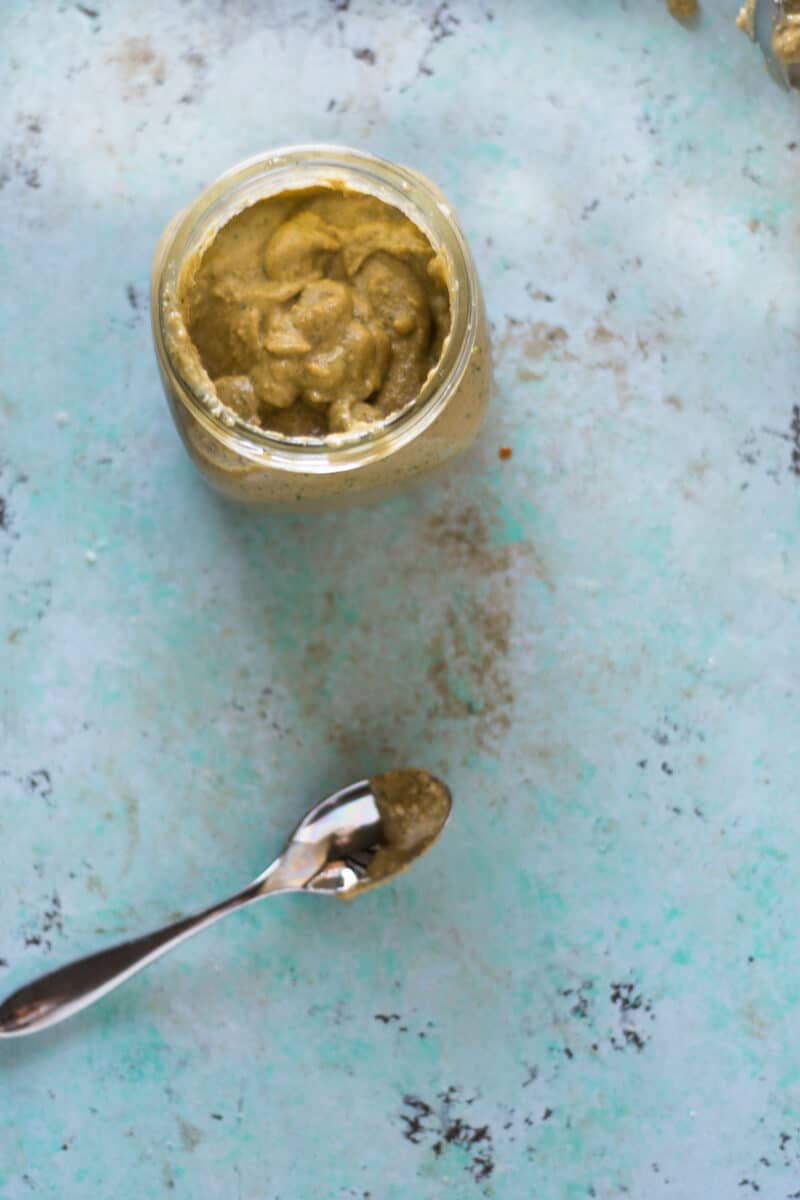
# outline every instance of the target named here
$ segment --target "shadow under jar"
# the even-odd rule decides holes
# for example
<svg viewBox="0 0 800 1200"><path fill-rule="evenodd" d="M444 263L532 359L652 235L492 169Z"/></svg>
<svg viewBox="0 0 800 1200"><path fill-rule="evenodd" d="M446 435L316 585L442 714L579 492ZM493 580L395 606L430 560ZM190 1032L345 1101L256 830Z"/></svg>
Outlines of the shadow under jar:
<svg viewBox="0 0 800 1200"><path fill-rule="evenodd" d="M468 447L482 425L491 389L491 353L481 290L469 247L449 203L436 186L417 172L363 152L337 146L313 145L278 149L234 166L173 219L162 234L154 259L151 290L151 316L158 363L172 414L191 458L209 482L232 499L256 505L313 510L386 495L445 464ZM449 303L449 319L438 355L416 393L404 406L368 422L355 421L352 428L297 433L262 427L257 418L224 402L224 390L215 386L187 325L186 296L221 230L246 210L270 198L324 196L328 193L348 197L370 197L402 215L429 244L443 292ZM279 309L281 284L275 284Z"/></svg>

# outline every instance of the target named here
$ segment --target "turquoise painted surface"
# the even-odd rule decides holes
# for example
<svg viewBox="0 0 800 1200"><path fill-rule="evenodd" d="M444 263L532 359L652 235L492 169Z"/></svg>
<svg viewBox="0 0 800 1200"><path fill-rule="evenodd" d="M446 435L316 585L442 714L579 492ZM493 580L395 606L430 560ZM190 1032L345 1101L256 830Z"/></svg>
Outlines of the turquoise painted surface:
<svg viewBox="0 0 800 1200"><path fill-rule="evenodd" d="M451 780L458 806L445 842L403 882L347 908L296 898L273 902L205 934L92 1011L36 1040L0 1046L0 1195L275 1200L581 1197L788 1197L800 1191L797 1022L797 724L800 456L796 387L798 291L797 102L770 85L757 53L731 25L737 2L704 0L700 27L686 32L657 4L514 3L94 3L4 6L0 178L0 492L3 502L0 659L0 988L237 887L270 858L300 812L326 791L381 766L418 761ZM434 177L456 201L483 275L496 346L498 394L481 444L450 478L367 511L308 519L246 516L210 495L183 455L160 394L145 315L149 261L162 224L222 168L268 145L308 139L342 140L412 163Z"/></svg>

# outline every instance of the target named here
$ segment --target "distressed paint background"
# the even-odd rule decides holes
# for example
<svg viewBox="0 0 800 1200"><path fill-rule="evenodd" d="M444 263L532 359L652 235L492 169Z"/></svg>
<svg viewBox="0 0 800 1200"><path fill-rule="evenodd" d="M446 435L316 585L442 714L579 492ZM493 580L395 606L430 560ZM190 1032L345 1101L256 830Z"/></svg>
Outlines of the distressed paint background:
<svg viewBox="0 0 800 1200"><path fill-rule="evenodd" d="M0 747L0 991L111 938L139 932L240 885L268 860L305 806L333 787L389 764L425 764L452 781L458 808L442 846L403 882L347 908L299 897L275 901L207 933L92 1011L38 1039L0 1045L0 1195L275 1200L584 1197L781 1200L800 1194L797 741L800 442L798 398L798 105L768 81L758 54L732 26L738 0L704 0L700 26L686 31L657 3L218 2L26 3L3 4L0 139L0 494L2 743ZM456 202L482 271L497 351L497 396L481 444L450 478L369 510L307 518L247 515L215 498L192 471L168 419L151 351L146 302L150 256L165 220L221 170L268 145L316 139L358 144L428 171Z"/></svg>

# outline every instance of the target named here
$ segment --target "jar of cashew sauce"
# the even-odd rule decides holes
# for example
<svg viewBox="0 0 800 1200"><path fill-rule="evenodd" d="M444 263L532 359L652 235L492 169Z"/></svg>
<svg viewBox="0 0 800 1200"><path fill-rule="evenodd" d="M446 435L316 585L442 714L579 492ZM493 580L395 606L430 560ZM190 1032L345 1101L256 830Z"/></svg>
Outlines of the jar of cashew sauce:
<svg viewBox="0 0 800 1200"><path fill-rule="evenodd" d="M255 505L316 509L387 494L449 462L473 441L483 421L491 389L490 348L481 290L470 250L450 204L434 184L415 171L359 151L336 146L314 145L283 148L234 166L169 223L159 242L152 272L151 313L157 359L172 414L190 456L209 482L229 497Z"/></svg>

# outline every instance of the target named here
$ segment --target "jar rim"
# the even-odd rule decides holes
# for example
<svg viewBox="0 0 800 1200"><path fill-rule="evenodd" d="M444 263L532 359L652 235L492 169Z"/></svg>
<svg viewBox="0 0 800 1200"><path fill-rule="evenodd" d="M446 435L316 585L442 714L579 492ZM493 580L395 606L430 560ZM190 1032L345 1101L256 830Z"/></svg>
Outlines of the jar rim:
<svg viewBox="0 0 800 1200"><path fill-rule="evenodd" d="M435 184L417 171L362 150L332 143L283 146L248 158L229 168L174 217L162 235L154 260L151 302L153 333L160 364L181 401L212 437L248 460L288 470L317 473L351 469L385 456L419 436L436 418L458 386L466 370L476 337L480 294L475 266L465 237L449 201ZM177 304L177 291L182 268L189 254L205 249L228 220L263 197L311 186L344 186L349 190L369 193L399 209L420 228L446 260L451 322L439 359L429 373L418 396L403 409L364 431L314 438L293 437L254 426L221 404L213 389L188 381L175 361L166 327L168 319L179 322L187 339Z"/></svg>

